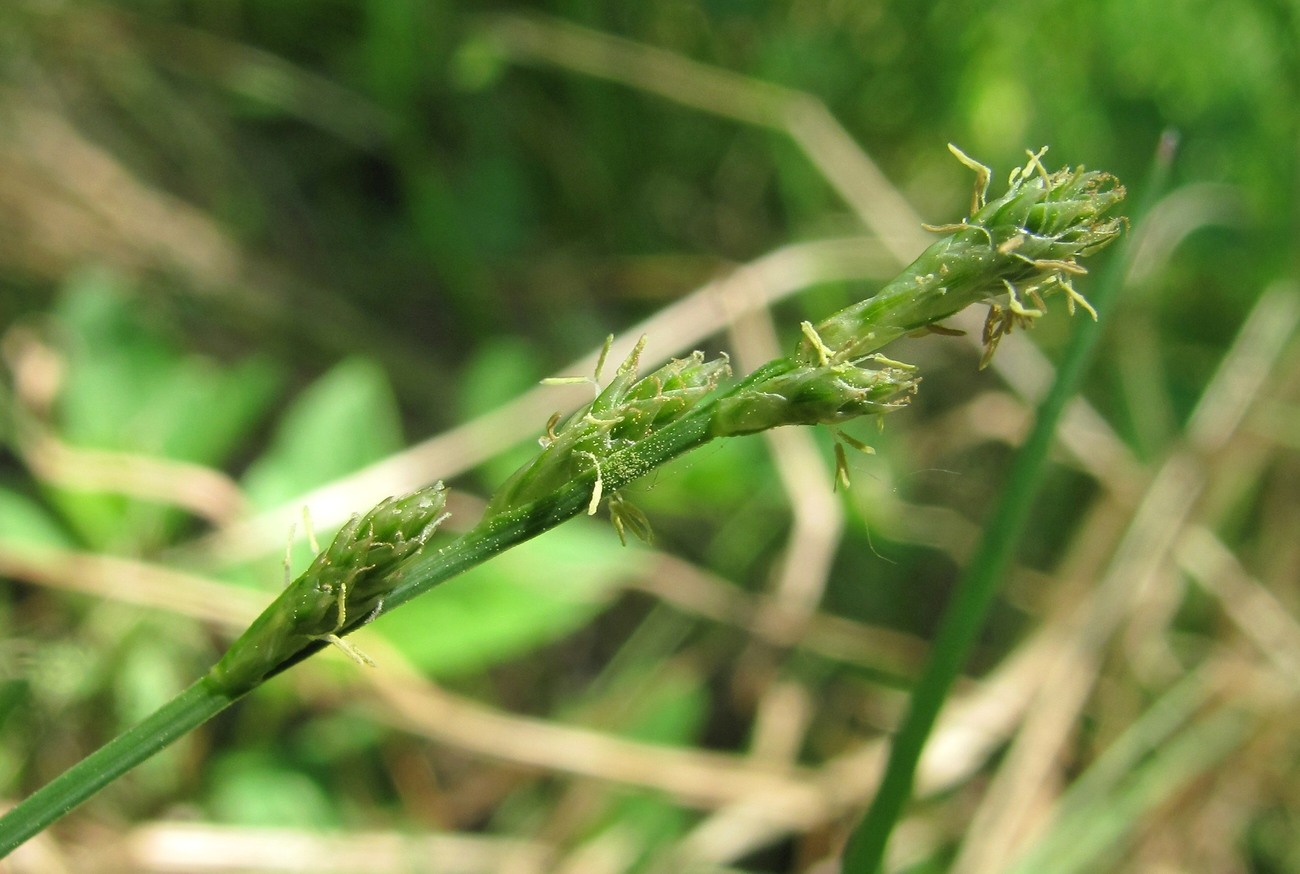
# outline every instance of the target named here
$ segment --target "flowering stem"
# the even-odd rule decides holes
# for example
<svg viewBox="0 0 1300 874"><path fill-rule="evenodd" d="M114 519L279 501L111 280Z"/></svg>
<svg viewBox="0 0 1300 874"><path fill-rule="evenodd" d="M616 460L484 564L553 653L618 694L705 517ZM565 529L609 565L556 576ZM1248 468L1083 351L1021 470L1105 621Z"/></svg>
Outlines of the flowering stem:
<svg viewBox="0 0 1300 874"><path fill-rule="evenodd" d="M1121 221L1105 215L1125 194L1109 175L1076 169L1047 173L1036 155L1013 173L1006 195L986 203L987 170L954 150L979 178L970 219L938 230L946 235L876 296L848 308L817 325L803 324L803 339L791 356L770 361L736 384L722 384L731 371L725 357L707 360L698 352L640 376L638 346L592 403L561 424L558 416L547 424L541 451L502 485L476 527L438 550L423 549L444 515L445 490L440 483L385 502L347 523L329 547L253 623L204 678L144 722L113 741L0 819L0 856L111 781L260 684L332 643L364 661L343 636L450 578L585 511L592 515L604 502L619 532L645 533L647 525L618 491L666 462L715 438L750 434L785 425L837 425L903 407L918 387L913 367L880 356L876 350L903 333L927 327L976 301L990 304L984 339L990 353L1001 336L1043 314L1043 296L1059 292L1090 309L1069 283L1072 275L1084 272L1076 259L1104 246L1120 233Z"/></svg>

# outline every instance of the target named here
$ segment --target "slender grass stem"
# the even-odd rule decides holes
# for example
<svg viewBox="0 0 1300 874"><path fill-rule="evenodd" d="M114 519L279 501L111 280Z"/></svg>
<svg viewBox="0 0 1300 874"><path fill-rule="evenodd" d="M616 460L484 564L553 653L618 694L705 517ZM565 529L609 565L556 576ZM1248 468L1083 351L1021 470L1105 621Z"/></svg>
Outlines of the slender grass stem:
<svg viewBox="0 0 1300 874"><path fill-rule="evenodd" d="M4 856L135 766L208 720L242 696L204 677L136 726L118 736L23 801L0 820L0 857ZM395 573L401 579L384 601L380 613L393 609L447 580L579 514L587 508L594 485L594 475L578 477L554 495L495 516L440 549L414 559ZM640 474L711 438L706 407L627 452L630 457L615 460L605 475L611 489L625 485ZM329 644L320 640L300 650L268 673L264 679L281 673Z"/></svg>
<svg viewBox="0 0 1300 874"><path fill-rule="evenodd" d="M617 491L672 459L711 440L789 425L834 425L900 408L917 388L916 368L881 356L876 350L901 334L929 326L974 302L990 303L985 341L990 355L1000 336L1042 314L1022 306L1021 296L1041 306L1043 294L1066 292L1071 308L1083 299L1070 285L1069 274L1084 272L1076 260L1111 242L1120 232L1122 221L1105 215L1125 194L1110 175L1067 168L1049 175L1035 154L1012 174L1005 196L986 202L988 169L953 150L981 179L968 221L935 229L946 234L874 298L851 306L816 326L804 322L802 340L792 356L768 362L737 383L718 387L731 370L725 356L707 361L700 352L639 375L640 344L588 407L561 423L557 417L548 423L540 452L497 491L478 526L438 550L423 551L444 515L445 489L440 483L386 501L351 520L303 573L255 620L206 676L153 716L116 739L0 819L0 855L63 815L104 785L273 676L333 643L356 655L342 637L456 575L583 512L594 513L607 496L619 536L633 518ZM953 672L961 651L950 654Z"/></svg>
<svg viewBox="0 0 1300 874"><path fill-rule="evenodd" d="M27 798L0 820L0 858L5 855L77 806L99 790L135 766L214 716L238 699L219 689L204 677L192 685L144 720L97 750Z"/></svg>
<svg viewBox="0 0 1300 874"><path fill-rule="evenodd" d="M1100 332L1100 322L1112 309L1122 282L1123 259L1117 258L1090 297L1099 323L1081 325L1073 333L1051 389L1038 408L1033 427L1012 464L1010 478L987 526L971 564L959 583L937 631L931 657L912 692L909 709L894 738L885 772L876 796L850 838L843 855L842 870L854 874L881 872L888 840L913 790L916 767L939 713L958 674L968 658L1025 529L1043 475L1060 416L1091 361ZM1167 134L1160 144L1139 215L1144 214L1164 187L1175 149L1172 135Z"/></svg>

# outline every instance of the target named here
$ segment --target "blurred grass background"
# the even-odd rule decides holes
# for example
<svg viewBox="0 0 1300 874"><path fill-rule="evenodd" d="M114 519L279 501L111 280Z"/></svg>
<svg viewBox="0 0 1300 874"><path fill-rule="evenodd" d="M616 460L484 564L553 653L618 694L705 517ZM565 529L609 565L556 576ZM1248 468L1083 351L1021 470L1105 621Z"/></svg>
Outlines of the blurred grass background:
<svg viewBox="0 0 1300 874"><path fill-rule="evenodd" d="M1288 2L906 3L560 3L472 11L444 2L108 3L13 0L0 8L0 404L0 798L19 798L189 684L282 583L284 546L304 504L321 530L391 493L448 477L459 526L525 454L552 411L583 400L583 390L535 386L547 374L586 374L606 333L630 344L647 320L656 355L726 349L744 370L791 346L799 325L867 295L926 243L917 223L955 221L969 203L971 176L943 148L951 140L1005 176L1029 148L1050 143L1049 165L1082 163L1116 173L1138 194L1162 129L1182 135L1172 188L1131 236L1124 300L1083 398L1068 417L1034 531L925 759L916 801L891 845L891 871L1300 871L1296 722L1300 674L1300 408L1296 257L1300 12ZM933 337L890 350L926 374L920 397L855 459L852 491L832 494L827 435L791 430L703 449L631 491L656 528L654 545L623 548L603 521L576 521L395 613L356 637L379 671L327 656L300 667L121 781L12 859L13 871L827 871L878 777L886 737L1070 324L1055 312L1029 337L1011 337L984 374L973 343Z"/></svg>

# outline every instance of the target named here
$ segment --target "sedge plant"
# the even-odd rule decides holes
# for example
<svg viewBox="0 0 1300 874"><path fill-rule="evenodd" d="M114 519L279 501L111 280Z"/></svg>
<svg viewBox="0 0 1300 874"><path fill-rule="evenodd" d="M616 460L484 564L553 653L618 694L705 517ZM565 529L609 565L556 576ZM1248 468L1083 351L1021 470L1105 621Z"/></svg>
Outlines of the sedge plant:
<svg viewBox="0 0 1300 874"><path fill-rule="evenodd" d="M1049 297L1064 296L1069 311L1092 309L1071 281L1086 270L1078 261L1112 242L1122 230L1123 219L1110 214L1126 193L1112 176L1080 167L1047 171L1040 150L1010 174L1006 193L989 201L990 170L950 147L977 174L970 215L958 223L929 228L941 238L876 294L813 325L805 321L793 354L766 363L742 379L733 380L726 356L708 359L700 351L643 374L639 344L590 403L562 421L557 416L547 423L539 452L499 488L474 528L434 550L427 545L445 514L446 492L441 482L384 502L352 520L235 642L209 672L145 721L106 744L0 818L1 857L131 768L281 672L331 644L363 659L344 639L349 633L448 579L575 516L607 508L619 537L648 535L648 521L622 496L622 489L673 458L718 438L752 434L787 425L825 425L835 430L838 474L846 476L843 445L862 446L839 427L867 417L878 417L906 405L920 383L913 366L885 357L879 350L902 335L920 332L952 333L941 321L975 303L989 306L983 334L985 364L1002 336L1043 316Z"/></svg>

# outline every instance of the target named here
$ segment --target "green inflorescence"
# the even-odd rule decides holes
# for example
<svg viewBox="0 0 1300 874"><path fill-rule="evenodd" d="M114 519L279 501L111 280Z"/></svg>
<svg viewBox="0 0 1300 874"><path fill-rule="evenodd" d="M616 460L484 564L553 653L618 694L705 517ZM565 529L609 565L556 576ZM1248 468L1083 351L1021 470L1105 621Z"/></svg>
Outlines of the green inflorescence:
<svg viewBox="0 0 1300 874"><path fill-rule="evenodd" d="M1124 227L1124 220L1106 214L1124 198L1125 190L1112 175L1077 167L1048 172L1040 161L1046 149L1030 154L1027 164L1011 173L1008 191L998 199L985 202L990 170L950 145L955 155L978 174L970 217L960 223L927 227L944 235L880 292L831 316L804 335L795 357L807 364L860 360L905 333L928 328L974 303L987 302L991 305L983 336L986 350L981 366L987 364L1000 338L1017 326L1026 326L1044 312L1043 296L1056 292L1065 294L1071 314L1077 305L1092 312L1085 299L1072 287L1071 277L1087 272L1077 261L1114 241Z"/></svg>
<svg viewBox="0 0 1300 874"><path fill-rule="evenodd" d="M359 654L342 643L340 635L370 620L382 607L384 597L400 580L399 562L421 550L445 516L446 490L440 482L402 497L389 497L363 516L355 514L301 576L294 580L229 649L209 673L208 680L229 694L239 694L253 687L302 649L322 641L336 643L355 656Z"/></svg>
<svg viewBox="0 0 1300 874"><path fill-rule="evenodd" d="M675 359L642 378L637 372L645 341L643 337L606 387L600 391L595 400L560 423L557 416L547 426L540 453L515 473L493 497L484 516L489 518L549 495L571 480L594 472L596 479L590 509L593 514L603 495L606 467L618 465L616 480L627 481L635 467L646 468L637 453L627 451L692 411L731 371L726 357L708 360L698 351L683 359Z"/></svg>
<svg viewBox="0 0 1300 874"><path fill-rule="evenodd" d="M591 515L605 503L619 536L650 537L649 521L618 490L673 457L714 438L751 434L786 425L827 425L837 437L836 464L841 481L848 481L843 445L870 449L838 428L861 417L885 414L907 404L920 382L912 366L884 357L877 350L900 335L925 328L947 334L938 321L975 302L990 306L984 337L986 362L1002 335L1042 315L1045 295L1063 292L1070 307L1091 309L1069 280L1085 271L1077 260L1108 244L1122 230L1123 220L1105 215L1125 194L1111 175L1076 168L1048 172L1041 163L1043 149L1010 175L1008 191L993 202L985 198L991 172L953 147L954 154L977 173L970 217L960 223L930 229L946 234L879 292L814 326L804 322L803 336L792 355L769 362L736 384L722 384L732 374L726 356L708 359L699 351L640 375L643 337L603 389L598 381L613 338L607 342L594 378L568 377L551 382L589 382L597 387L594 400L561 422L558 414L548 421L538 454L512 475L490 501L476 531L491 531L495 525L550 527L584 508ZM400 583L400 562L420 549L438 522L445 498L441 484L400 499L390 499L362 518L355 518L231 649L210 675L224 689L248 689L307 646L330 642L353 652L340 638L383 607L384 595ZM574 501L573 488L585 488Z"/></svg>
<svg viewBox="0 0 1300 874"><path fill-rule="evenodd" d="M911 367L874 356L869 363L857 362L806 364L796 359L780 359L761 368L742 384L742 389L719 399L713 418L713 432L719 436L751 434L785 425L839 425L866 415L882 414L906 405L918 383Z"/></svg>
<svg viewBox="0 0 1300 874"><path fill-rule="evenodd" d="M1106 216L1126 193L1111 175L1074 168L1048 172L1041 163L1044 148L1011 174L1007 193L992 202L986 199L991 170L949 147L977 175L970 216L959 223L929 229L946 234L880 292L837 313L815 326L805 322L795 354L768 363L734 386L718 388L730 371L725 358L706 360L701 352L673 361L643 378L637 374L643 339L602 391L596 379L572 377L557 382L596 382L599 395L560 425L558 415L548 424L541 452L512 476L489 504L486 520L542 499L582 476L591 478L589 514L609 496L611 516L622 539L627 531L648 537L648 523L616 489L665 460L659 438L677 454L712 438L750 434L786 425L828 425L837 436L837 466L841 481L848 479L842 444L868 449L837 427L861 417L886 413L907 404L920 382L912 366L883 357L877 350L903 334L920 330L952 334L939 321L976 302L986 302L990 308L983 335L985 365L1002 336L1044 314L1045 295L1064 293L1069 309L1092 309L1071 284L1071 277L1086 272L1077 260L1103 247L1121 232L1124 220Z"/></svg>
<svg viewBox="0 0 1300 874"><path fill-rule="evenodd" d="M958 224L930 228L945 235L885 288L814 326L806 322L793 355L770 362L736 384L723 385L731 370L725 356L709 360L699 351L640 376L641 341L605 387L599 388L600 364L593 381L597 386L596 399L561 423L558 413L547 425L540 453L513 475L495 495L478 525L438 551L419 555L445 514L446 493L441 483L383 502L363 516L354 517L301 575L260 615L204 678L140 726L114 741L0 818L0 854L57 818L121 773L272 676L329 643L363 659L341 638L381 613L586 510L591 515L605 502L619 536L649 537L649 523L619 490L671 459L715 438L755 433L786 425L827 425L836 434L836 464L841 481L848 480L843 446L870 449L838 428L857 419L905 406L920 382L911 366L883 357L877 350L903 334L920 330L951 334L938 322L975 302L988 303L982 367L1005 334L1040 317L1048 294L1063 293L1070 308L1092 309L1070 283L1085 270L1077 261L1115 240L1125 222L1106 215L1124 197L1124 189L1110 175L1077 168L1048 172L1041 163L1044 149L1011 174L1007 193L992 202L985 199L991 172L953 147L953 153L977 175L970 216Z"/></svg>

